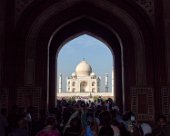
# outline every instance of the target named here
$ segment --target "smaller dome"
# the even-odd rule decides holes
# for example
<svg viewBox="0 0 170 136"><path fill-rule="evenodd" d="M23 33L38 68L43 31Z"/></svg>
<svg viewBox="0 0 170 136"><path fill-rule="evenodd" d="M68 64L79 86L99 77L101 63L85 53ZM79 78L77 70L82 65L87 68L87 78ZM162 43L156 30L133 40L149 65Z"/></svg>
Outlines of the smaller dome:
<svg viewBox="0 0 170 136"><path fill-rule="evenodd" d="M72 73L72 77L75 77L76 75L76 73Z"/></svg>
<svg viewBox="0 0 170 136"><path fill-rule="evenodd" d="M95 76L97 75L93 72L89 75L94 76Z"/></svg>

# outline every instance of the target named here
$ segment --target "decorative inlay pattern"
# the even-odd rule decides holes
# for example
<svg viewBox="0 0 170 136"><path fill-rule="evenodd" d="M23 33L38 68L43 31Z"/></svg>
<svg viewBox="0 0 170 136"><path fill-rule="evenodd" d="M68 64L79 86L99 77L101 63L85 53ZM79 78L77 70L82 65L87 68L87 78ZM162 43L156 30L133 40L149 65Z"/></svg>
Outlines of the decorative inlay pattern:
<svg viewBox="0 0 170 136"><path fill-rule="evenodd" d="M34 1L35 0L16 0L15 3L15 21L17 21L19 16L20 16L23 11L25 10L28 5Z"/></svg>
<svg viewBox="0 0 170 136"><path fill-rule="evenodd" d="M5 88L1 89L0 90L0 108L4 108L4 109L8 110L8 99L9 93L8 89L3 89Z"/></svg>
<svg viewBox="0 0 170 136"><path fill-rule="evenodd" d="M170 119L170 87L162 87L161 90L161 97L162 101L161 99L162 109L162 114L166 116L169 121Z"/></svg>
<svg viewBox="0 0 170 136"><path fill-rule="evenodd" d="M153 121L154 119L154 103L153 88L149 87L132 87L131 90L131 107L132 113L133 111L136 115L138 121ZM146 100L141 102L141 101L140 97L143 96L147 96L142 98L146 98L144 99ZM139 108L145 108L144 112L139 112L142 110ZM141 107L141 104L142 102L145 106L146 107Z"/></svg>
<svg viewBox="0 0 170 136"><path fill-rule="evenodd" d="M22 88L18 88L17 91L17 106L20 107L24 107L33 106L34 110L34 113L33 118L37 118L38 119L39 117L41 105L41 88L37 87L20 87Z"/></svg>
<svg viewBox="0 0 170 136"><path fill-rule="evenodd" d="M146 11L149 15L153 15L154 13L154 0L135 0L138 5L139 5L146 10Z"/></svg>
<svg viewBox="0 0 170 136"><path fill-rule="evenodd" d="M16 0L15 3L15 21L17 21L19 16L21 15L21 13L25 10L28 5L34 1L35 0ZM133 0L146 11L148 15L153 16L154 12L154 0Z"/></svg>
<svg viewBox="0 0 170 136"><path fill-rule="evenodd" d="M169 62L170 58L170 53L169 55L170 49L170 45L169 47L170 43L170 37L169 39L170 35L170 17L169 19L165 19L165 42L166 46L165 50L166 54L166 62L167 76L167 81L169 85L170 83L170 60Z"/></svg>

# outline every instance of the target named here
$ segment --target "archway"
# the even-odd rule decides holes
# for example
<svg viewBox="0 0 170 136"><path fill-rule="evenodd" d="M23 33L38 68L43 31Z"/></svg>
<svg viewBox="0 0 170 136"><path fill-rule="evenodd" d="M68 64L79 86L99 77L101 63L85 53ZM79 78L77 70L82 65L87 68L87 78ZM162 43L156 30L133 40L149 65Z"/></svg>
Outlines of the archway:
<svg viewBox="0 0 170 136"><path fill-rule="evenodd" d="M81 35L74 37L63 45L59 52L58 52L56 60L57 60L57 73L62 73L55 79L57 80L56 84L57 86L58 83L58 89L56 85L57 97L60 99L64 97L79 96L87 96L91 92L93 96L99 96L110 97L114 99L114 59L113 61L114 57L113 51L108 48L109 45L96 38L98 36L92 37L92 35L86 34L81 34ZM88 85L84 94L80 93L79 93L81 89L80 85L81 81L85 81L89 84ZM68 93L74 88L76 91L76 93ZM106 86L108 89L108 91L106 91ZM106 72L108 76L106 77Z"/></svg>
<svg viewBox="0 0 170 136"><path fill-rule="evenodd" d="M87 82L83 81L80 83L80 92L86 92L87 90Z"/></svg>
<svg viewBox="0 0 170 136"><path fill-rule="evenodd" d="M121 43L119 39L115 36L115 33L105 28L106 27L97 23L97 22L85 17L83 17L73 22L57 32L55 34L52 40L51 41L49 51L49 65L50 71L49 72L50 79L50 87L53 87L49 89L56 90L55 84L56 82L54 74L56 64L56 60L55 59L59 52L62 46L68 41L73 38L83 34L86 33L93 36L107 44L111 51L112 51L112 55L114 51L114 58L113 58L115 66L115 90L115 99L119 106L120 104L121 108L123 104L122 91L124 85L122 80L122 74L123 68L122 70L123 58L123 51L121 48ZM112 40L109 40L107 36L112 37ZM72 31L68 33L68 30L71 29ZM97 31L100 29L100 32ZM61 37L60 38L60 39L57 38ZM57 49L57 53L56 51Z"/></svg>
<svg viewBox="0 0 170 136"><path fill-rule="evenodd" d="M117 71L115 76L116 92L116 100L119 106L125 105L125 100L127 100L126 106L130 106L129 98L130 100L129 93L130 87L134 85L146 85L146 72L145 67L146 67L144 50L146 45L150 42L143 36L147 36L151 33L148 33L149 29L147 29L149 25L143 20L144 16L137 12L133 11L131 7L130 7L124 3L105 1L103 1L100 3L96 0L89 1L85 0L82 2L75 0L71 1L70 4L63 0L58 3L52 4L48 4L46 9L42 12L42 8L36 9L36 11L32 11L32 15L34 15L30 23L29 18L23 17L23 22L21 18L21 23L25 22L23 26L18 25L21 32L17 37L22 39L17 46L23 48L22 45L25 44L25 62L23 63L27 69L34 69L30 73L35 73L34 68L30 67L31 65L36 63L35 69L37 68L43 67L41 75L37 72L35 77L41 78L42 76L42 81L36 79L31 82L35 83L43 88L43 95L46 96L47 108L49 104L53 108L55 104L55 78L54 74L55 68L55 62L56 50L60 49L63 42L82 33L89 33L100 38L104 41L108 43L115 54L115 66ZM42 64L38 63L39 59L41 60L45 60L42 67ZM29 75L29 70L28 71L25 76ZM42 6L46 6L46 3L43 3ZM133 61L136 65L131 65ZM23 31L26 25L26 29L27 30ZM134 16L138 18L134 19ZM33 14L36 12L38 14ZM119 6L122 5L123 7Z"/></svg>

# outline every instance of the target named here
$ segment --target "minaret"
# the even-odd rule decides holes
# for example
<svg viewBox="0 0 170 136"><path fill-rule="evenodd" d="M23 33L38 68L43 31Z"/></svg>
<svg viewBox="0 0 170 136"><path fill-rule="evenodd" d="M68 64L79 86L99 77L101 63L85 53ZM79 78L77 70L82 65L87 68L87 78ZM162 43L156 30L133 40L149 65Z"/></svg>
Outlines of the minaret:
<svg viewBox="0 0 170 136"><path fill-rule="evenodd" d="M113 97L115 95L114 92L114 72L112 67L112 91Z"/></svg>
<svg viewBox="0 0 170 136"><path fill-rule="evenodd" d="M108 73L106 73L105 76L105 92L108 92Z"/></svg>
<svg viewBox="0 0 170 136"><path fill-rule="evenodd" d="M60 72L59 79L59 93L63 92L62 91L62 74Z"/></svg>

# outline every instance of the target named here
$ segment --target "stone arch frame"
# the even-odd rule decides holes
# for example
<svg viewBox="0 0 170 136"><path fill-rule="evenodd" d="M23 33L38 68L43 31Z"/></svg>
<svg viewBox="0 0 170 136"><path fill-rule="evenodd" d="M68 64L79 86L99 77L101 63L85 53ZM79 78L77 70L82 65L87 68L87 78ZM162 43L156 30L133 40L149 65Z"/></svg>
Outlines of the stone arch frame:
<svg viewBox="0 0 170 136"><path fill-rule="evenodd" d="M61 47L65 45L63 44L72 39L73 39L80 35L85 34L87 34L98 39L103 42L109 47L113 57L114 62L116 65L118 69L115 71L121 78L117 79L117 84L119 84L117 88L119 88L120 91L119 93L115 93L121 100L117 100L120 101L122 101L122 97L121 99L119 95L123 95L120 92L122 92L121 87L122 89L122 70L121 66L122 58L121 54L122 51L118 40L114 33L109 31L103 26L99 23L99 24L92 19L87 17L83 17L85 16L81 17L76 20L75 20L64 28L56 32L53 38L50 43L50 47L49 52L50 53L49 58L49 67L52 68L50 71L56 71L54 60L58 54ZM53 76L50 82L52 83L51 87L55 88L53 82L55 81L55 77ZM102 33L105 33L105 36L102 36L102 34L98 32L96 32L99 28ZM59 36L61 39L61 34L63 37L61 41L59 41L57 40ZM69 29L73 29L71 33L66 32L65 30L71 30ZM112 37L112 40L108 41L110 40L107 38L108 35ZM58 48L57 52L55 51L56 49L57 46ZM52 73L50 74L49 72L49 75L52 75ZM77 27L78 25L78 29L76 29ZM121 104L119 103L121 106L122 104L121 102ZM115 54L114 52L115 50ZM116 55L116 59L115 57Z"/></svg>
<svg viewBox="0 0 170 136"><path fill-rule="evenodd" d="M125 88L128 90L129 86L134 84L137 85L143 85L147 84L146 81L146 70L145 55L144 53L146 44L149 44L147 40L145 42L145 34L147 38L147 32L143 31L142 27L146 28L149 26L143 26L143 24L148 24L144 21L141 27L140 23L143 19L135 20L131 14L123 8L119 7L119 4L115 3L112 3L108 1L103 1L99 3L95 0L89 1L83 0L82 4L79 0L72 0L71 2L63 0L54 4L49 6L46 10L41 13L32 21L31 25L27 23L27 30L25 34L23 40L24 38L23 44L25 44L25 67L28 67L28 72L30 67L31 63L35 64L37 62L36 57L36 53L38 50L44 53L44 59L50 58L50 54L48 54L48 50L51 50L47 46L53 39L52 33L58 29L66 30L65 26L71 25L75 22L85 20L101 26L110 32L116 31L116 33L112 33L113 39L111 40L111 34L108 38L104 36L105 32L102 34L96 30L92 30L92 28L87 28L83 30L78 30L74 33L78 33L86 30L96 35L100 35L104 40L111 43L119 40L117 47L111 45L111 48L120 48L114 51L116 53L118 63L116 67L119 69L117 73L120 73L121 77L116 79L117 86L119 86L117 91L121 92L118 97L120 100L117 101L122 100L122 90L121 88L123 83ZM122 73L122 71L132 71L130 72L136 71L132 74L133 80L123 79L121 78L128 77L129 74ZM62 17L65 11L67 14L70 10L74 11L70 15L66 15L64 19ZM131 66L129 69L128 63L130 60L135 62L135 66ZM47 66L43 72L47 70L48 71L48 64L52 64L48 60L43 66ZM46 78L49 82L53 80L54 77L48 78L48 72L47 73ZM88 11L87 9L79 9L83 7L85 3L88 7ZM52 106L54 106L54 98L52 98L50 104ZM48 82L43 88L50 88ZM77 21L72 21L78 17L82 17ZM32 77L32 84L37 81ZM128 94L124 94L125 96L123 99L128 98ZM98 12L102 14L102 16L96 16ZM122 60L118 61L121 57L124 62L126 63L122 64ZM25 75L26 79L28 77L27 70ZM112 20L112 21L108 22L105 18ZM66 37L73 37L73 32L72 34ZM121 48L123 48L124 52L122 55ZM119 105L122 106L122 102L119 102ZM58 21L54 18L62 19ZM32 69L32 73L37 70ZM40 64L36 64L35 68ZM81 11L77 14L76 11ZM103 14L107 15L104 18ZM143 18L143 15L138 18ZM53 92L50 92L52 97ZM45 37L43 34L46 32ZM100 21L94 21L98 19ZM42 56L38 56L39 59ZM73 26L69 28L74 28ZM50 71L52 67L50 67ZM125 70L121 69L125 68ZM36 76L33 74L32 76Z"/></svg>
<svg viewBox="0 0 170 136"><path fill-rule="evenodd" d="M80 92L86 92L87 91L86 88L88 84L86 81L82 81L80 84ZM83 87L83 88L82 89L82 87Z"/></svg>

